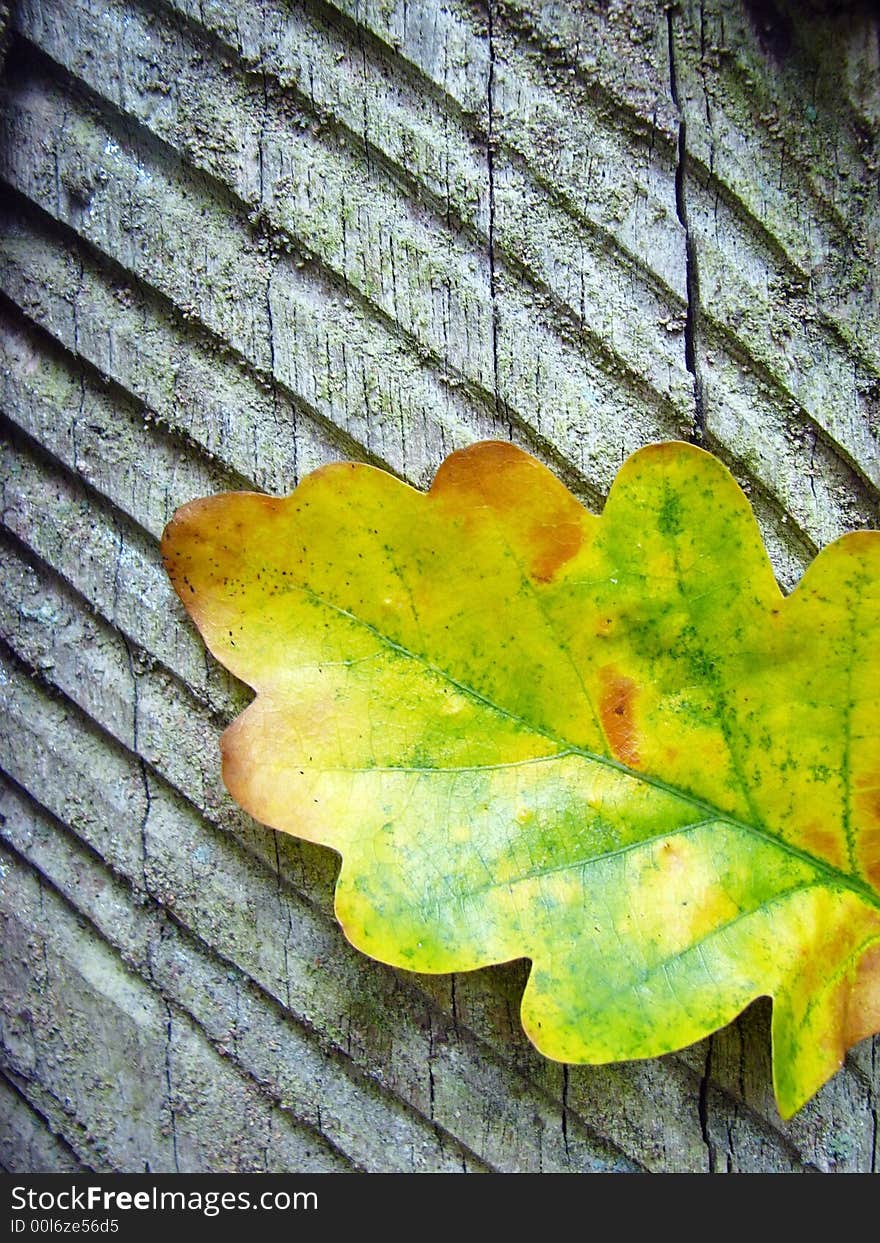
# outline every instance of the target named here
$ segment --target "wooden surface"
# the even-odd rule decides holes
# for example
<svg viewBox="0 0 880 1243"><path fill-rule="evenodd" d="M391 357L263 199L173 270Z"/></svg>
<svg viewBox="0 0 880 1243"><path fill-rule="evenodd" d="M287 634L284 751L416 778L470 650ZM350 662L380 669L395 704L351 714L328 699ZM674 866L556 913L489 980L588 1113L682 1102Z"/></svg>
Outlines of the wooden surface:
<svg viewBox="0 0 880 1243"><path fill-rule="evenodd" d="M525 964L430 979L386 969L351 950L331 917L334 856L259 827L235 807L220 785L217 736L249 698L206 654L162 573L156 542L174 507L194 496L240 486L282 493L318 464L345 457L378 463L423 487L448 451L481 437L509 437L546 460L587 504L597 506L625 455L655 438L692 437L721 455L751 494L781 582L790 588L819 547L847 529L880 525L879 27L870 5L709 0L664 8L660 3L424 0L16 0L11 9L0 139L3 203L0 314L3 461L0 560L2 970L0 1163L6 1170L876 1170L880 1044L867 1041L795 1120L781 1124L771 1094L767 1003L700 1045L652 1062L569 1069L541 1059L521 1034L517 1014Z"/></svg>

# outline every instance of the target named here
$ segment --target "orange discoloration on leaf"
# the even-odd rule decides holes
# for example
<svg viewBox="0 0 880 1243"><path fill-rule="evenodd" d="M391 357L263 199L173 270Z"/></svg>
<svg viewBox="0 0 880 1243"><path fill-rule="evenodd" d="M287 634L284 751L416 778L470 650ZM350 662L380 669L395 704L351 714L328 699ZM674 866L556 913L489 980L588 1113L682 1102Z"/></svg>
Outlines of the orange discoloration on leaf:
<svg viewBox="0 0 880 1243"><path fill-rule="evenodd" d="M800 839L804 847L811 853L826 860L835 867L840 868L845 866L846 861L844 843L840 835L829 828L823 827L821 823L813 820L803 828L800 835Z"/></svg>
<svg viewBox="0 0 880 1243"><path fill-rule="evenodd" d="M745 496L720 462L690 444L651 445L624 462L600 517L588 513L547 468L511 444L486 442L452 454L425 495L373 467L340 463L315 471L284 501L247 492L191 502L172 518L161 543L168 574L213 653L258 695L222 737L223 775L232 796L263 823L335 849L342 857L335 907L347 937L361 950L395 966L423 972L465 970L522 957L533 962L522 1010L525 1029L544 1054L591 1063L663 1054L704 1037L760 995L773 997L774 1082L781 1112L788 1117L839 1067L847 1047L880 1027L880 635L880 533L849 534L819 553L792 596L782 597Z"/></svg>
<svg viewBox="0 0 880 1243"><path fill-rule="evenodd" d="M552 526L546 525L535 529L533 536L535 551L530 564L530 571L533 578L542 583L548 583L552 581L559 569L574 557L580 549L584 540L583 525L569 522Z"/></svg>
<svg viewBox="0 0 880 1243"><path fill-rule="evenodd" d="M430 491L432 498L451 499L458 510L464 497L474 505L474 514L490 511L500 525L501 538L512 535L525 554L531 577L542 584L552 581L558 571L578 553L593 523L593 518L546 468L514 446L503 442L483 442L453 454L441 466Z"/></svg>
<svg viewBox="0 0 880 1243"><path fill-rule="evenodd" d="M856 802L858 809L868 826L875 829L880 828L880 782L871 788L860 790L856 796ZM877 775L873 776L872 781L877 781Z"/></svg>
<svg viewBox="0 0 880 1243"><path fill-rule="evenodd" d="M637 686L633 680L621 674L612 667L606 666L599 671L601 687L600 710L602 725L613 753L622 763L638 768L639 762L638 733L634 715L637 692Z"/></svg>
<svg viewBox="0 0 880 1243"><path fill-rule="evenodd" d="M880 1029L880 941L864 951L858 962L848 1001L846 1026L844 1036L844 1044L847 1049Z"/></svg>
<svg viewBox="0 0 880 1243"><path fill-rule="evenodd" d="M841 1066L848 1049L880 1028L880 920L868 920L867 925L840 929L838 933L812 948L822 954L818 959L805 956L802 980L821 1000L825 1021L821 1027L812 1026L817 1055L834 1068ZM840 961L855 957L855 964L832 979L829 987L823 971L823 963Z"/></svg>
<svg viewBox="0 0 880 1243"><path fill-rule="evenodd" d="M859 863L866 877L874 887L880 890L880 774L872 773L857 783L858 787L853 800L856 820L864 827L859 837L858 854Z"/></svg>

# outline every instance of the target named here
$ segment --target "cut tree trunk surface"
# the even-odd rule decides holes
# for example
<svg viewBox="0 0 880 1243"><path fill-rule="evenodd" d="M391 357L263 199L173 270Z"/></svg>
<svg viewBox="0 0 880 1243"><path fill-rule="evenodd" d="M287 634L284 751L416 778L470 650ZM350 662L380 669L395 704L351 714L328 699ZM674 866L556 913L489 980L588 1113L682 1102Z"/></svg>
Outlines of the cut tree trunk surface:
<svg viewBox="0 0 880 1243"><path fill-rule="evenodd" d="M865 1041L803 1112L783 1125L771 1094L768 1002L702 1043L656 1061L568 1068L542 1059L523 1036L517 1015L526 964L429 979L388 969L354 952L331 916L336 856L260 827L235 806L221 785L217 736L250 698L206 653L161 570L157 539L175 507L195 496L241 487L285 494L312 468L343 457L381 465L422 488L449 451L480 438L509 438L541 457L594 509L629 451L655 439L690 438L719 454L751 495L781 584L790 589L819 548L846 530L880 525L879 23L872 6L749 0L659 3L427 0L20 0L0 8L6 49L0 143L3 496L0 544L2 983L0 1166L22 1170L784 1171L877 1169L879 1044Z"/></svg>

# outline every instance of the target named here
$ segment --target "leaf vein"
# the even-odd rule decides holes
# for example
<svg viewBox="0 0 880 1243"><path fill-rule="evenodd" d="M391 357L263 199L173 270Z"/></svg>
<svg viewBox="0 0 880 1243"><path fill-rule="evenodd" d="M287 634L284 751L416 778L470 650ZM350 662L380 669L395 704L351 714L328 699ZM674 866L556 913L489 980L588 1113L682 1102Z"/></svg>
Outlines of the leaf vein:
<svg viewBox="0 0 880 1243"><path fill-rule="evenodd" d="M677 789L654 775L633 770L612 757L587 750L495 703L475 688L461 681L420 653L414 652L381 631L370 622L323 596L305 584L299 584L299 590L316 602L370 631L377 639L404 658L414 661L490 711L547 739L567 752L616 771L627 778L663 791L671 796L700 810L710 819L729 824L769 842L779 849L806 862L824 875L828 884L850 889L875 908L880 909L880 895L859 877L843 872L825 860L787 841L763 825L755 825L724 812L689 792Z"/></svg>

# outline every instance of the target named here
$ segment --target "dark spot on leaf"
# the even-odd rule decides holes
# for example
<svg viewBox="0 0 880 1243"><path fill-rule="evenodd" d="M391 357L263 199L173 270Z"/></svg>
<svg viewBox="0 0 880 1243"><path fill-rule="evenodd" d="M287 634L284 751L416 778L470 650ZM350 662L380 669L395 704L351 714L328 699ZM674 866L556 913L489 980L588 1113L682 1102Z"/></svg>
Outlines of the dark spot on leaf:
<svg viewBox="0 0 880 1243"><path fill-rule="evenodd" d="M634 706L637 690L636 684L609 665L600 671L602 687L599 709L603 728L613 753L621 762L634 767L639 764L638 738L634 716Z"/></svg>

